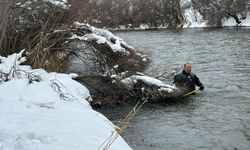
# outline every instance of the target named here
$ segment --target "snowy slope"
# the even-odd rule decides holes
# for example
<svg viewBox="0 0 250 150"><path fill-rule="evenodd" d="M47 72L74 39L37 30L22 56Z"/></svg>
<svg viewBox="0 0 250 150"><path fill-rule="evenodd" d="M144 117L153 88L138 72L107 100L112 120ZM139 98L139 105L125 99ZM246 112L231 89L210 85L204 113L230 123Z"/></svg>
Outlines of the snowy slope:
<svg viewBox="0 0 250 150"><path fill-rule="evenodd" d="M1 62L0 67L1 76L0 85L0 150L84 150L97 150L102 144L111 134L115 130L115 126L104 116L91 108L87 100L91 100L89 92L83 85L71 79L77 75L71 74L48 73L41 69L33 69L29 66L19 65L26 60L20 56L22 52L19 54L14 54L6 58L4 57L0 57ZM111 146L110 149L117 150L124 150L131 149L125 141L119 136L118 137Z"/></svg>

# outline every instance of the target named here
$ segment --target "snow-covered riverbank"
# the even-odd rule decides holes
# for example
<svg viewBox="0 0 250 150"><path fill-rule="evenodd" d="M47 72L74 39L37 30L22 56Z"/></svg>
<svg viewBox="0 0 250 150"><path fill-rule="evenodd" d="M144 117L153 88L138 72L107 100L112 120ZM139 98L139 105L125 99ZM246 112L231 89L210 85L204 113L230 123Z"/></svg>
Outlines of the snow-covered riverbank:
<svg viewBox="0 0 250 150"><path fill-rule="evenodd" d="M182 10L182 12L186 22L183 26L183 28L198 28L209 27L211 26L206 23L209 21L205 20L204 20L203 16L196 10L194 9L193 4L191 0L181 0L180 3ZM227 18L222 18L221 23L222 23L222 27L234 27L238 26L245 27L250 27L250 13L247 13L245 17L242 17L241 14L237 14L237 16L241 22L240 24L237 24L234 18L233 17Z"/></svg>
<svg viewBox="0 0 250 150"><path fill-rule="evenodd" d="M14 54L7 57L0 57L1 62L0 67L1 76L0 87L0 150L45 150L80 150L84 149L91 150L97 150L102 144L115 130L115 126L104 116L91 108L88 101L91 100L88 89L81 84L71 79L77 76L76 74L70 74L48 73L41 69L33 69L29 66L21 65L25 60L20 52L19 54ZM125 141L119 136L110 147L110 149L123 150L131 149Z"/></svg>
<svg viewBox="0 0 250 150"><path fill-rule="evenodd" d="M226 27L250 27L250 12L246 12L244 16L241 15L243 14L236 14L236 16L239 20L242 23L237 23L235 19L235 18L228 16L228 18L223 17L220 21L221 22L221 26L211 25L208 22L208 20L205 20L201 13L193 7L193 4L191 0L181 0L180 3L181 8L182 12L182 16L184 17L184 22L177 27L178 28L203 28ZM114 29L109 29L112 30L140 30L159 29L164 29L168 28L168 25L155 27L152 27L147 24L143 23L145 24L139 24L141 25L137 28L131 28L132 25L120 25L118 28Z"/></svg>

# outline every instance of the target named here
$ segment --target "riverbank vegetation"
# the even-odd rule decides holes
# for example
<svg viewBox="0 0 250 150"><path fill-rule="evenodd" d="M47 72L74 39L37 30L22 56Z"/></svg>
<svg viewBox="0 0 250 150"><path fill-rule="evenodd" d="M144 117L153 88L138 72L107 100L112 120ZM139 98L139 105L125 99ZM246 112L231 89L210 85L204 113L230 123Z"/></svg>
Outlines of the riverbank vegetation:
<svg viewBox="0 0 250 150"><path fill-rule="evenodd" d="M1 19L1 35L0 56L7 56L13 53L19 53L22 49L27 59L26 64L34 68L42 68L49 72L77 72L79 77L75 78L90 89L93 99L90 103L97 107L101 104L120 104L132 99L136 101L147 98L154 99L156 94L163 93L167 96L176 88L164 84L160 81L154 78L141 74L149 64L150 60L147 56L140 53L121 39L110 32L106 30L100 29L84 23L73 21L72 14L68 3L61 2L55 4L50 1L19 1L19 4L14 1L6 1L3 6L3 15ZM82 66L74 70L69 70L72 65Z"/></svg>
<svg viewBox="0 0 250 150"><path fill-rule="evenodd" d="M214 27L221 27L223 19L234 18L236 24L240 24L242 19L245 19L250 11L250 4L249 0L236 0L232 1L228 0L214 0L210 1L204 0L100 0L91 0L93 1L85 0L72 0L71 2L72 6L70 10L75 18L83 22L87 22L95 26L100 27L115 28L120 29L124 28L129 29L140 28L144 28L142 25L152 28L164 27L167 28L175 28L184 26L187 23L189 23L188 17L193 17L197 21L202 20L207 22L207 26ZM188 10L187 14L186 14L185 10ZM190 12L194 10L194 13Z"/></svg>

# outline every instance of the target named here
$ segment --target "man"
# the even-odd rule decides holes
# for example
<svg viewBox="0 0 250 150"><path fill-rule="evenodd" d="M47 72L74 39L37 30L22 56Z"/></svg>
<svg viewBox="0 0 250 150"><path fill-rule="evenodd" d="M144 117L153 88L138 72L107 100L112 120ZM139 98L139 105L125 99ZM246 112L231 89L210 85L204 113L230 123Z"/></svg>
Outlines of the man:
<svg viewBox="0 0 250 150"><path fill-rule="evenodd" d="M197 86L201 89L199 90L203 90L204 88L203 84L202 84L197 76L193 73L191 71L192 68L190 63L186 63L185 65L184 63L184 68L182 72L174 76L174 84L180 89L182 93L187 93L195 90L195 86Z"/></svg>

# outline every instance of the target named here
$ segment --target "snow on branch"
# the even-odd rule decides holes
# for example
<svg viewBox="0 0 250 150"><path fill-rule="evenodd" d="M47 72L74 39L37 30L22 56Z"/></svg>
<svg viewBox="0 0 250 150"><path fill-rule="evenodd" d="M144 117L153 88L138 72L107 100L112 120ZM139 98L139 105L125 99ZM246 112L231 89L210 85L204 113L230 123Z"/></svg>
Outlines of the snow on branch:
<svg viewBox="0 0 250 150"><path fill-rule="evenodd" d="M18 75L18 71L25 69L23 68L28 66L25 66L20 67L19 65L27 60L26 59L25 57L22 57L22 55L25 50L23 50L17 54L16 53L8 56L9 57L4 57L0 56L0 73L3 81L4 80L8 80L12 78L13 77L19 76Z"/></svg>
<svg viewBox="0 0 250 150"><path fill-rule="evenodd" d="M69 39L77 39L87 41L94 41L98 44L106 44L111 48L113 52L118 52L123 53L127 55L131 54L130 53L129 51L124 48L135 49L131 46L130 46L127 44L120 38L111 33L110 31L102 29L99 29L84 23L75 22L73 26L77 29L83 29L89 31L89 33L84 35L85 36L79 36L75 34Z"/></svg>
<svg viewBox="0 0 250 150"><path fill-rule="evenodd" d="M43 0L44 2L48 2L56 6L60 7L64 9L68 9L70 7L66 4L68 4L67 0Z"/></svg>
<svg viewBox="0 0 250 150"><path fill-rule="evenodd" d="M169 93L175 92L173 91L177 89L175 88L177 87L169 85L164 83L161 81L157 79L143 74L138 74L140 75L133 75L121 80L121 82L126 88L131 89L135 86L136 86L136 84L140 82L144 84L149 86L153 86L158 87L158 91L163 91Z"/></svg>

